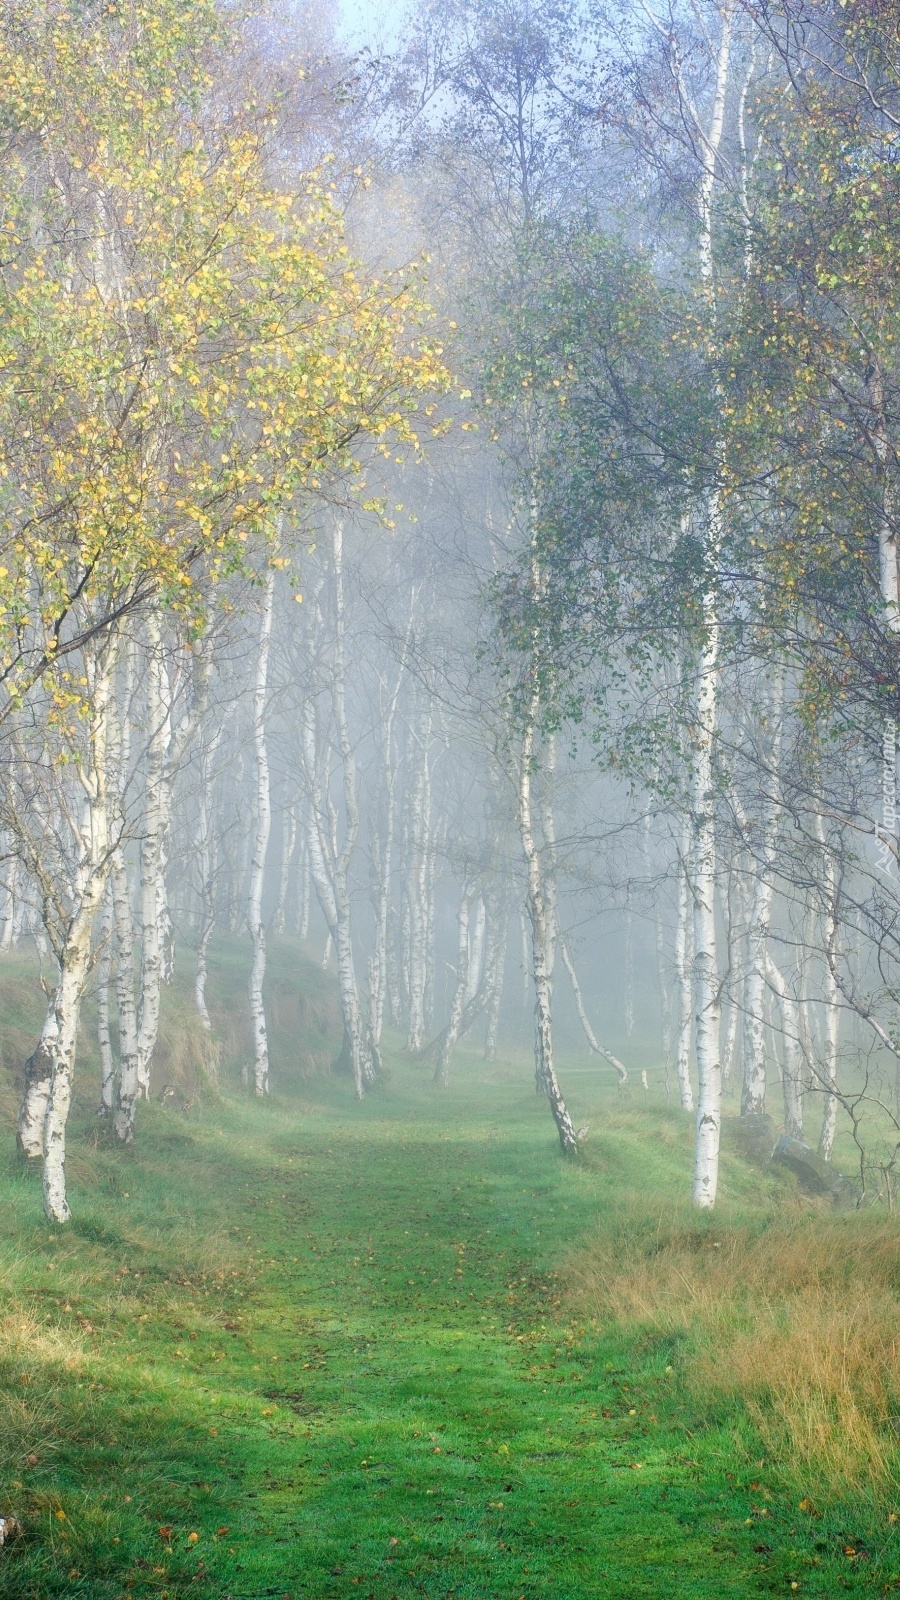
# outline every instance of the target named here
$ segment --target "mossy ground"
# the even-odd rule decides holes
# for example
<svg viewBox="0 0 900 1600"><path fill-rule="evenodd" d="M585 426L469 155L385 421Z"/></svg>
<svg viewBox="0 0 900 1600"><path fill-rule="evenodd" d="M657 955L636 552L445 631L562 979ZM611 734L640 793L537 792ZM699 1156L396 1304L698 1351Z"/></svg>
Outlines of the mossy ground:
<svg viewBox="0 0 900 1600"><path fill-rule="evenodd" d="M734 1600L763 1595L875 1595L900 1587L900 1543L887 1516L830 1500L827 1484L798 1482L789 1461L770 1458L738 1400L703 1403L686 1383L678 1339L581 1322L566 1291L566 1259L600 1229L640 1230L683 1214L691 1131L679 1117L578 1074L569 1082L576 1115L593 1130L577 1165L560 1160L545 1106L533 1096L525 1063L493 1067L461 1054L450 1090L434 1091L424 1069L393 1054L385 1083L359 1107L345 1081L322 1074L258 1107L233 1091L188 1116L147 1104L133 1154L104 1146L86 1104L77 1115L71 1167L75 1222L63 1231L46 1228L36 1178L15 1165L7 1135L0 1167L0 1470L0 1513L16 1512L26 1536L0 1553L0 1594L17 1598L148 1596L202 1600L457 1597L461 1600ZM735 1160L727 1161L721 1211L695 1224L714 1243L717 1226L765 1219L791 1203L790 1190Z"/></svg>

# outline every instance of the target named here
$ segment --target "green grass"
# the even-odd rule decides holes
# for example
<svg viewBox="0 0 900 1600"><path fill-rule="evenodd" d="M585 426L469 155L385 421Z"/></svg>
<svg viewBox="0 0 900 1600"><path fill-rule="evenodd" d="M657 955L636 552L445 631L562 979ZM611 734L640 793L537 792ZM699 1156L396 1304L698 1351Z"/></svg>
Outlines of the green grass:
<svg viewBox="0 0 900 1600"><path fill-rule="evenodd" d="M167 1596L171 1600L458 1597L462 1600L707 1600L769 1595L876 1595L900 1586L900 1549L890 1521L815 1489L818 1515L798 1509L805 1490L788 1460L771 1458L738 1400L697 1397L678 1336L583 1321L566 1289L567 1258L606 1229L625 1239L683 1214L691 1131L678 1116L602 1089L586 1071L571 1078L575 1112L594 1127L578 1165L560 1161L548 1117L520 1063L493 1069L462 1055L450 1091L434 1092L424 1071L394 1055L386 1083L358 1108L345 1081L322 1074L260 1108L233 1092L188 1118L153 1105L142 1106L137 1150L125 1154L98 1143L87 1102L77 1113L71 1167L75 1222L66 1230L47 1230L35 1175L18 1169L6 1137L0 1167L0 1513L16 1512L27 1534L0 1554L0 1595L19 1597ZM733 1159L727 1161L721 1212L689 1225L703 1234L740 1222L758 1228L791 1202L790 1189Z"/></svg>

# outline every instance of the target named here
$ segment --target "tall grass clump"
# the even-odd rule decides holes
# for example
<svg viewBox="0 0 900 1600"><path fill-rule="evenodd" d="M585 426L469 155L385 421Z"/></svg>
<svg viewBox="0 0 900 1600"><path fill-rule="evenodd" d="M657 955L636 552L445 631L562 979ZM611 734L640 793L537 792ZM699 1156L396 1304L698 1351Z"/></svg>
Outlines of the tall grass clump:
<svg viewBox="0 0 900 1600"><path fill-rule="evenodd" d="M764 1225L697 1228L696 1223L621 1228L592 1242L569 1262L570 1290L580 1311L605 1324L670 1338L690 1399L714 1408L726 1400L745 1406L783 1472L813 1501L862 1495L884 1505L900 1494L900 1233L892 1222L871 1217L800 1212Z"/></svg>

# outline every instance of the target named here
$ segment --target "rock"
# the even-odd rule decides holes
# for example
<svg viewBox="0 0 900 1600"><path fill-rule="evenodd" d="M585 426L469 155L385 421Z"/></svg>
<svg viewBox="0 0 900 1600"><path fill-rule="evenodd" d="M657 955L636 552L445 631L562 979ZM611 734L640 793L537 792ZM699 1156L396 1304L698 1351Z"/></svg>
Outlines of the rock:
<svg viewBox="0 0 900 1600"><path fill-rule="evenodd" d="M775 1120L769 1115L764 1114L723 1118L723 1130L729 1142L747 1159L762 1164L768 1163L771 1159L778 1135Z"/></svg>
<svg viewBox="0 0 900 1600"><path fill-rule="evenodd" d="M793 1172L800 1186L806 1193L829 1198L833 1204L847 1208L854 1206L858 1199L858 1189L851 1180L836 1170L814 1150L803 1142L788 1135L783 1135L776 1143L772 1156L773 1161Z"/></svg>

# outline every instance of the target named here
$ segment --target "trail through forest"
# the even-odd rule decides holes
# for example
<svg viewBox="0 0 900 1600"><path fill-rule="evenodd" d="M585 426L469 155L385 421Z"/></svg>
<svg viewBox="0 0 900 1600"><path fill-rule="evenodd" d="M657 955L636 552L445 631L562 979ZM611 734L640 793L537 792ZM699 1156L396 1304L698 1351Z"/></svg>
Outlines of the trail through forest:
<svg viewBox="0 0 900 1600"><path fill-rule="evenodd" d="M710 1415L686 1389L677 1346L671 1339L609 1332L573 1316L565 1263L580 1242L627 1215L667 1214L690 1163L690 1127L666 1113L629 1105L581 1074L577 1109L598 1119L579 1164L562 1162L524 1066L483 1079L484 1065L470 1060L450 1091L435 1092L417 1067L401 1063L364 1110L350 1103L342 1081L312 1080L314 1103L285 1099L263 1108L233 1101L192 1114L148 1107L146 1138L137 1154L83 1148L74 1166L93 1187L68 1231L47 1236L35 1179L5 1164L3 1373L7 1411L3 1454L27 1537L1 1554L0 1593L10 1596L304 1597L459 1596L474 1600L694 1597L887 1592L892 1586L893 1529L878 1544L839 1509L810 1516L735 1406ZM766 1203L762 1175L732 1160L719 1223Z"/></svg>

